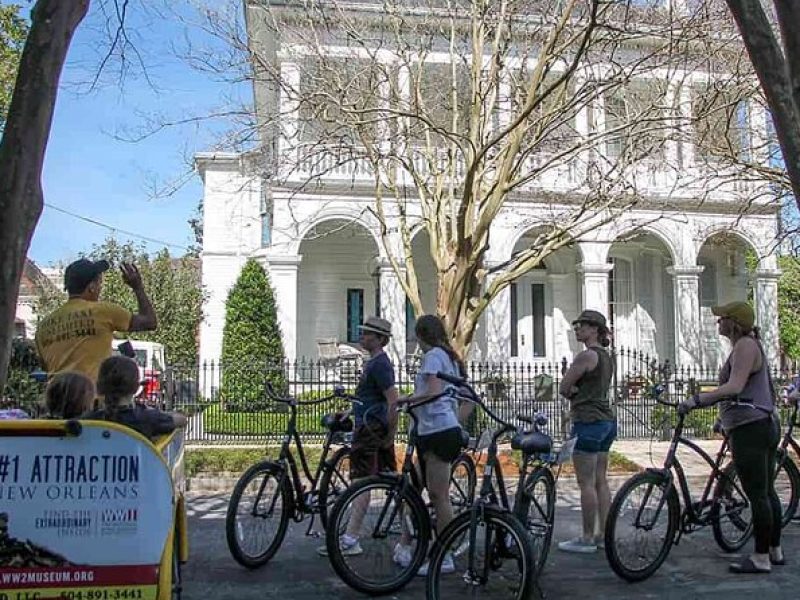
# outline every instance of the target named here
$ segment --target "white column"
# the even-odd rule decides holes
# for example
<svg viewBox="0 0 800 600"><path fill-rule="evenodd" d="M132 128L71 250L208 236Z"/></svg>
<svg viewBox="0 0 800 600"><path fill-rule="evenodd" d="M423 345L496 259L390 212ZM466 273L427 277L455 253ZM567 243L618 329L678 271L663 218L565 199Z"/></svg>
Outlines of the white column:
<svg viewBox="0 0 800 600"><path fill-rule="evenodd" d="M767 359L771 366L777 366L779 358L779 331L778 308L778 281L780 277L780 270L760 270L755 273L754 288L755 308L757 324L761 331L762 342Z"/></svg>
<svg viewBox="0 0 800 600"><path fill-rule="evenodd" d="M667 272L673 277L674 304L675 316L675 354L677 366L689 366L700 365L702 361L701 340L701 327L699 297L699 276L702 272L704 267L700 266L677 266L667 268Z"/></svg>
<svg viewBox="0 0 800 600"><path fill-rule="evenodd" d="M268 262L268 268L276 299L278 317L281 327L285 354L287 359L293 362L297 357L298 271L302 256L298 255L264 253L260 255Z"/></svg>
<svg viewBox="0 0 800 600"><path fill-rule="evenodd" d="M378 263L380 294L380 316L392 323L392 335L387 350L394 363L399 364L405 360L406 348L405 331L406 327L405 318L405 303L406 295L396 272L390 263L384 260Z"/></svg>
<svg viewBox="0 0 800 600"><path fill-rule="evenodd" d="M578 266L578 272L582 274L581 285L581 308L596 310L608 317L609 303L608 293L609 273L613 268L613 264L609 263L585 263Z"/></svg>

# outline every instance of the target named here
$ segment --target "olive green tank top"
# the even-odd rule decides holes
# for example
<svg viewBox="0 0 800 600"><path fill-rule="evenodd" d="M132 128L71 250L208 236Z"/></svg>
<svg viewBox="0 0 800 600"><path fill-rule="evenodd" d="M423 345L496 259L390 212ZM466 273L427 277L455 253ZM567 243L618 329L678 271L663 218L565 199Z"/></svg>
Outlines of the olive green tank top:
<svg viewBox="0 0 800 600"><path fill-rule="evenodd" d="M597 366L593 370L586 373L576 382L577 392L570 400L570 416L573 422L592 422L604 420L614 420L615 416L610 404L609 395L613 369L613 362L611 357L605 349L594 347L588 349L595 351L598 358Z"/></svg>

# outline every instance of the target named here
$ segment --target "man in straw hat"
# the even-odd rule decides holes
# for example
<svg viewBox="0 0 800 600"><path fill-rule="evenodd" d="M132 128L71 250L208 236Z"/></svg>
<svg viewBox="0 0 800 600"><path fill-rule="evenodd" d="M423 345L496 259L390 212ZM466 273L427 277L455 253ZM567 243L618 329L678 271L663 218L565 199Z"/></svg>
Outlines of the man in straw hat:
<svg viewBox="0 0 800 600"><path fill-rule="evenodd" d="M360 402L353 408L354 430L350 460L350 476L352 481L387 471L397 471L394 444L398 415L393 406L398 399L393 363L384 350L392 335L390 322L380 317L372 316L367 318L361 326L360 344L371 356L364 366L355 394ZM358 537L369 500L369 494L362 494L354 503L354 511L346 531L338 540L344 556L355 556L363 553ZM323 546L317 550L322 555L327 555L327 549Z"/></svg>

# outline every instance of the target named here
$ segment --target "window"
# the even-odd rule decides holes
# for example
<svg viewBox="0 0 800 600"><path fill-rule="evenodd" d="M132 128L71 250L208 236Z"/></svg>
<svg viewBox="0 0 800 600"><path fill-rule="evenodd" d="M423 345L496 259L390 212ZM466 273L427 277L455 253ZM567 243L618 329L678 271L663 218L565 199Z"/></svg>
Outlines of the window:
<svg viewBox="0 0 800 600"><path fill-rule="evenodd" d="M546 356L545 317L545 284L532 284L531 289L532 306L533 336L533 357L542 357Z"/></svg>
<svg viewBox="0 0 800 600"><path fill-rule="evenodd" d="M727 157L731 159L747 159L749 152L749 119L746 101L743 97L742 92L721 81L711 85L698 85L694 87L692 97L692 117L694 125L694 136L698 156L707 161Z"/></svg>
<svg viewBox="0 0 800 600"><path fill-rule="evenodd" d="M360 336L360 326L363 321L364 305L364 289L359 289L351 288L347 290L347 343L358 343Z"/></svg>
<svg viewBox="0 0 800 600"><path fill-rule="evenodd" d="M604 95L604 106L605 128L607 132L618 130L606 139L606 153L609 158L615 159L627 155L628 160L646 158L655 154L660 156L665 142L665 128L659 124L658 119L664 115L664 100L666 92L666 81L652 80L636 81L615 88Z"/></svg>
<svg viewBox="0 0 800 600"><path fill-rule="evenodd" d="M628 333L626 330L629 325L628 318L633 309L633 291L632 268L631 263L625 259L611 258L613 268L609 274L608 292L609 296L609 317L613 329Z"/></svg>
<svg viewBox="0 0 800 600"><path fill-rule="evenodd" d="M518 349L518 308L517 287L517 283L511 283L509 288L510 298L510 336L511 338L510 357L517 357L519 352Z"/></svg>
<svg viewBox="0 0 800 600"><path fill-rule="evenodd" d="M271 245L271 228L272 204L270 194L267 189L262 189L260 206L261 224L261 247L267 247ZM264 182L262 185L266 185Z"/></svg>
<svg viewBox="0 0 800 600"><path fill-rule="evenodd" d="M416 65L411 69L409 89L412 113L425 115L436 128L453 132L453 105L452 90L454 79L453 67L451 63L442 63L429 62ZM455 74L457 122L455 131L462 135L469 130L469 119L471 104L471 82L469 68L462 62L456 65ZM428 125L419 119L411 118L409 122L409 137L418 143L426 143L426 133L433 133ZM445 142L434 132L433 143L437 146Z"/></svg>
<svg viewBox="0 0 800 600"><path fill-rule="evenodd" d="M700 297L700 307L711 307L718 303L717 281L716 274L716 268L712 261L702 258L698 258L698 265L705 267L700 275L699 289Z"/></svg>
<svg viewBox="0 0 800 600"><path fill-rule="evenodd" d="M562 75L558 73L552 73L545 76L535 93L540 96L546 93L536 108L532 111L524 125L526 129L522 148L533 147L544 152L556 152L575 142L577 137L576 124L576 116L581 104L572 98L575 88L570 80L556 84ZM532 74L528 66L524 66L517 72L511 73L512 94L515 99L515 111L521 110L529 96L530 78Z"/></svg>

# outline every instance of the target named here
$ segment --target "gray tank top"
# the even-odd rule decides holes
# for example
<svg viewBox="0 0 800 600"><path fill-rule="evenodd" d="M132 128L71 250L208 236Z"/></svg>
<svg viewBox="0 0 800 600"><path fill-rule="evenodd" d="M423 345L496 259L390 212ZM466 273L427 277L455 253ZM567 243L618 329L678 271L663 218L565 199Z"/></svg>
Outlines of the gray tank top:
<svg viewBox="0 0 800 600"><path fill-rule="evenodd" d="M735 400L728 400L720 402L720 420L725 431L729 432L737 427L769 417L774 413L775 409L768 371L768 364L760 344L758 344L761 352L762 365L759 371L750 374L744 388ZM731 373L730 354L720 372L720 384L726 383L730 378Z"/></svg>

